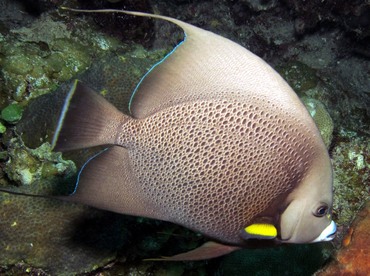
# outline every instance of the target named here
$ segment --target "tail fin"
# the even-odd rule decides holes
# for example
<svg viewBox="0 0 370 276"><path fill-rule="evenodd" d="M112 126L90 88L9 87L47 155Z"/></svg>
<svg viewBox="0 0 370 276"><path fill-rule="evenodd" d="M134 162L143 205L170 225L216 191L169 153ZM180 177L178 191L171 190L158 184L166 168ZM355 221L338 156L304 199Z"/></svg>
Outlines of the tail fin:
<svg viewBox="0 0 370 276"><path fill-rule="evenodd" d="M80 81L76 80L66 98L52 142L53 149L56 151L65 151L115 143L118 129L125 121L129 120L129 117L123 114L105 99L91 89L81 83Z"/></svg>

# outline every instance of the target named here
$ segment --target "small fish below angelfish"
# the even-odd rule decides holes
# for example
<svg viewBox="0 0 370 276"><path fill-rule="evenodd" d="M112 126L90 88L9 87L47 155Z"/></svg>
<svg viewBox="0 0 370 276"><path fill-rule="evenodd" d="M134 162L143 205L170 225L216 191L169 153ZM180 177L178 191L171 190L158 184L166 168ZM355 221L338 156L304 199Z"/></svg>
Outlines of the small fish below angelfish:
<svg viewBox="0 0 370 276"><path fill-rule="evenodd" d="M61 199L87 204L95 207L129 215L142 216L172 222L201 233L215 240L191 251L162 259L167 260L197 260L217 257L245 247L253 240L268 240L274 243L307 243L332 240L336 231L336 226L331 217L332 199L332 170L330 158L317 128L301 101L280 75L261 59L240 45L213 33L169 17L137 12L109 10L72 10L80 12L119 12L131 15L157 18L171 22L181 27L185 33L185 38L175 49L145 75L133 93L129 106L130 114L126 115L120 112L103 97L79 81L75 82L65 101L53 142L54 151L66 151L103 145L108 147L88 161L80 172L74 193Z"/></svg>

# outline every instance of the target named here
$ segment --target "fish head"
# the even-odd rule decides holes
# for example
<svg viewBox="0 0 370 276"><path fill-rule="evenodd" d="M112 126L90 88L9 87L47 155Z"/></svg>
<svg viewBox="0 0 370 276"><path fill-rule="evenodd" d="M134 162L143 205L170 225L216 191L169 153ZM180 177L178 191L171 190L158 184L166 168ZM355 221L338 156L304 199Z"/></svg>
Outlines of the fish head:
<svg viewBox="0 0 370 276"><path fill-rule="evenodd" d="M307 243L324 241L328 241L334 238L336 231L336 225L331 216L332 204L333 199L332 194L332 183L333 181L331 163L329 156L325 153L315 160L313 165L297 187L288 196L285 203L287 206L280 216L280 237L282 242L289 243Z"/></svg>

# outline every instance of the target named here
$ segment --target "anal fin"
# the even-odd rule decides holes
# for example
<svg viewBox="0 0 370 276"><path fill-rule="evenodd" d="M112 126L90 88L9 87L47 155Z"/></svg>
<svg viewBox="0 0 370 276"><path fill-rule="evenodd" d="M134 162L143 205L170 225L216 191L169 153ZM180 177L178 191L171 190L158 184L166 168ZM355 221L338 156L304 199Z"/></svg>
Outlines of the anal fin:
<svg viewBox="0 0 370 276"><path fill-rule="evenodd" d="M90 159L83 167L79 174L78 181L76 185L75 191L72 195L64 197L58 197L64 200L86 204L98 208L124 214L154 218L158 218L158 214L155 209L140 188L140 186L131 167L131 163L127 149L117 146L113 146L104 150Z"/></svg>
<svg viewBox="0 0 370 276"><path fill-rule="evenodd" d="M227 245L211 241L205 243L201 246L197 248L187 252L168 257L164 257L156 258L144 259L147 261L191 261L204 260L219 257L230 253L237 250L239 250L242 248L235 246Z"/></svg>

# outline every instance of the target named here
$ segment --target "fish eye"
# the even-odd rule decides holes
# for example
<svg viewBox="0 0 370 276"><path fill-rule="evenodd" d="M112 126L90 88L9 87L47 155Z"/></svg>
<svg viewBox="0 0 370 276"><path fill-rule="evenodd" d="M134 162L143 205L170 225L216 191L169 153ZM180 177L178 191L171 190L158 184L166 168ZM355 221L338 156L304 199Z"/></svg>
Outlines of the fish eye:
<svg viewBox="0 0 370 276"><path fill-rule="evenodd" d="M315 216L318 217L322 217L326 215L328 211L328 209L329 209L327 205L323 204L325 205L320 205L316 210L314 213Z"/></svg>

